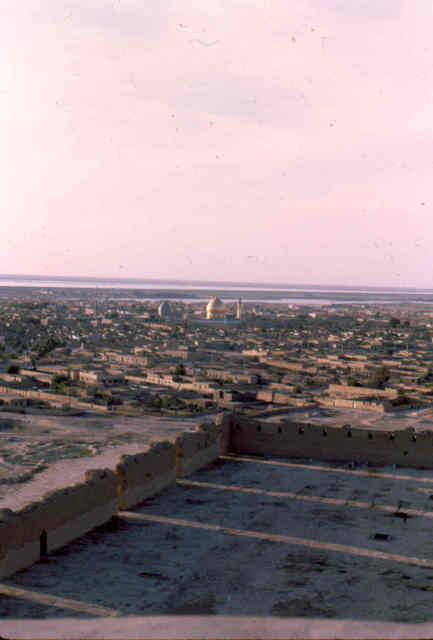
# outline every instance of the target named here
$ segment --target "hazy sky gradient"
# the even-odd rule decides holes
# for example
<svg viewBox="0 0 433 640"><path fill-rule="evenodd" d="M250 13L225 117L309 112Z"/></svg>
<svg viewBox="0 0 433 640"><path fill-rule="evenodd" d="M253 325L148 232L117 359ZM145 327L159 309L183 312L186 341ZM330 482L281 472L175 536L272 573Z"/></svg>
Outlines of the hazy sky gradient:
<svg viewBox="0 0 433 640"><path fill-rule="evenodd" d="M0 195L3 249L0 253L0 272L90 276L202 279L298 283L432 286L433 178L433 6L430 0L284 0L31 0L0 0L0 167L5 183Z"/></svg>

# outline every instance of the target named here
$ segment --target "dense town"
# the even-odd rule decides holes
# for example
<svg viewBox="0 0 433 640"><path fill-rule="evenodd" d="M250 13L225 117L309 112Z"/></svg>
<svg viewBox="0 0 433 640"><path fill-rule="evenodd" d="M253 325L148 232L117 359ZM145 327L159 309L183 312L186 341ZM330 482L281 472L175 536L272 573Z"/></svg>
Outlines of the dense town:
<svg viewBox="0 0 433 640"><path fill-rule="evenodd" d="M39 295L21 296L2 298L0 305L0 404L2 410L67 413L114 412L127 416L156 415L184 416L208 414L227 409L255 416L281 415L296 408L337 407L382 413L431 406L433 398L433 313L428 305L386 304L301 306L272 303L231 301L226 304L214 296L210 303L128 299L51 297Z"/></svg>

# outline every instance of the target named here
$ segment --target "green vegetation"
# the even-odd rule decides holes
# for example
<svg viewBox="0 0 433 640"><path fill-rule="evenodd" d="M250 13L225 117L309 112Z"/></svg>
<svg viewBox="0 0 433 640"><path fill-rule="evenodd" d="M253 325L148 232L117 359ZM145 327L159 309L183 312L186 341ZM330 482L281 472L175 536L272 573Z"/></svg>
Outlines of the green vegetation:
<svg viewBox="0 0 433 640"><path fill-rule="evenodd" d="M20 373L20 369L19 365L15 364L10 364L7 370L7 373L12 375L16 375Z"/></svg>
<svg viewBox="0 0 433 640"><path fill-rule="evenodd" d="M67 449L67 457L70 458L78 458L90 456L94 455L92 451L86 446L75 445Z"/></svg>
<svg viewBox="0 0 433 640"><path fill-rule="evenodd" d="M0 432L9 432L7 431L13 432L22 431L24 428L23 424L19 421L11 418L0 418Z"/></svg>
<svg viewBox="0 0 433 640"><path fill-rule="evenodd" d="M33 376L23 375L20 382L5 378L3 386L23 389L36 397L37 391L49 386L49 390L67 396L64 400L74 406L73 397L78 395L85 402L123 412L180 414L199 412L207 399L215 408L245 405L248 409L257 410L259 392L270 390L279 384L284 394L291 388L297 397L308 390L314 403L316 390L333 383L364 387L385 388L406 385L412 402L427 402L428 387L433 385L433 330L430 307L388 306L375 307L344 304L323 308L308 306L298 308L251 302L258 292L245 295L244 324L232 328L228 322L223 327L195 323L205 307L194 292L154 291L155 301L148 300L148 292L106 290L102 293L88 290L58 290L43 302L37 289L25 295L37 300L6 299L0 306L0 335L7 346L1 370L16 374L31 367L39 372ZM192 306L175 301L171 303L179 322L164 323L155 313L161 298L174 298L176 294L198 302ZM82 370L95 371L100 375L87 378L97 384L87 384L76 380ZM15 402L15 407L31 407L24 396ZM181 389L186 375L194 386L189 390ZM121 377L129 374L138 378L121 385ZM160 376L158 384L149 382L149 376ZM174 354L185 349L185 361ZM281 299L281 293L271 292L276 301ZM73 381L67 374L68 370L76 372ZM268 362L260 362L262 354L267 356ZM298 397L296 404L303 404Z"/></svg>
<svg viewBox="0 0 433 640"><path fill-rule="evenodd" d="M357 378L353 377L354 376L349 376L347 379L347 385L352 386L358 387L362 387L362 385Z"/></svg>
<svg viewBox="0 0 433 640"><path fill-rule="evenodd" d="M386 366L382 365L382 366L376 368L372 374L369 380L369 384L374 388L383 389L390 378L390 374L389 370Z"/></svg>
<svg viewBox="0 0 433 640"><path fill-rule="evenodd" d="M186 370L184 364L181 363L176 365L174 373L177 376L182 376L186 375Z"/></svg>
<svg viewBox="0 0 433 640"><path fill-rule="evenodd" d="M70 380L68 376L61 374L53 374L51 382L51 386L54 391L59 394L67 394L68 390L67 388L70 382Z"/></svg>
<svg viewBox="0 0 433 640"><path fill-rule="evenodd" d="M111 397L107 399L106 404L107 402L107 407L112 410L114 408L113 407L122 405L123 403L122 399L118 397Z"/></svg>
<svg viewBox="0 0 433 640"><path fill-rule="evenodd" d="M64 341L60 340L56 338L51 335L48 335L37 342L35 346L38 358L42 358L47 356L50 352L59 347L64 346Z"/></svg>

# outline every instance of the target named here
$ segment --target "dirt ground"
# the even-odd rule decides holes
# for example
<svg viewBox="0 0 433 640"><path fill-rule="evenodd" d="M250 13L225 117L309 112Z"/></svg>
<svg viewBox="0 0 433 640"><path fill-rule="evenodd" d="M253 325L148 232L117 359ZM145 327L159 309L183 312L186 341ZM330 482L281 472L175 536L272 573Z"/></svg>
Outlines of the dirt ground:
<svg viewBox="0 0 433 640"><path fill-rule="evenodd" d="M142 452L152 440L174 439L178 432L192 430L200 422L214 419L214 415L198 418L178 419L146 416L142 418L133 418L118 416L99 416L93 415L72 417L19 414L1 412L0 417L0 508L17 508L32 500L39 499L45 491L82 481L84 472L90 468L114 468L121 454Z"/></svg>
<svg viewBox="0 0 433 640"><path fill-rule="evenodd" d="M49 479L62 461L68 460L68 482L78 482L87 468L108 467L113 468L123 453L134 453L142 451L152 439L174 439L178 431L193 430L198 422L214 420L215 414L195 418L173 418L146 416L138 418L124 417L116 415L87 415L76 417L34 415L1 412L0 417L0 506L13 508L13 501L19 499L21 505L31 495L33 500L39 498L43 491L53 488ZM400 430L410 426L417 430L433 430L432 409L402 412L395 415L383 415L359 410L318 408L287 413L287 419L342 426L347 423L371 429ZM270 421L280 421L285 415L277 415L266 419Z"/></svg>
<svg viewBox="0 0 433 640"><path fill-rule="evenodd" d="M59 618L59 634L63 618L80 618L166 615L261 616L331 620L354 619L363 621L418 622L433 621L433 471L383 468L357 468L314 461L227 457L188 477L132 511L123 512L106 525L86 535L32 567L19 573L0 584L0 619Z"/></svg>
<svg viewBox="0 0 433 640"><path fill-rule="evenodd" d="M286 414L281 414L260 419L269 422L278 422L283 419L315 423L322 426L326 425L340 427L349 424L353 427L364 427L370 430L381 429L393 431L403 430L411 427L418 431L426 430L433 431L433 409L429 407L424 409L411 409L403 411L397 411L390 413L381 413L357 409L325 408L316 408L291 411Z"/></svg>

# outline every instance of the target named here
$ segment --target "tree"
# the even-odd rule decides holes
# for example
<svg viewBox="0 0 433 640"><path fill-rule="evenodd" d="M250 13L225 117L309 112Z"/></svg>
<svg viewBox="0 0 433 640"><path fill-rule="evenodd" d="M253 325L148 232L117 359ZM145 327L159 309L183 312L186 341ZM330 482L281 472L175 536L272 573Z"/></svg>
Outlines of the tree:
<svg viewBox="0 0 433 640"><path fill-rule="evenodd" d="M69 381L69 379L67 375L63 374L53 374L51 382L51 385L54 387Z"/></svg>
<svg viewBox="0 0 433 640"><path fill-rule="evenodd" d="M178 364L177 363L174 373L177 376L183 376L186 374L186 370L184 364L182 363Z"/></svg>
<svg viewBox="0 0 433 640"><path fill-rule="evenodd" d="M93 397L94 399L99 400L103 399L103 389L97 385L90 385L88 388L87 394L89 397Z"/></svg>
<svg viewBox="0 0 433 640"><path fill-rule="evenodd" d="M67 386L69 382L68 376L61 374L53 374L51 382L51 386L56 393L61 394L66 394L68 391Z"/></svg>
<svg viewBox="0 0 433 640"><path fill-rule="evenodd" d="M106 402L107 406L108 409L112 410L114 406L119 406L123 404L123 402L121 398L115 397L110 397L112 398L108 398Z"/></svg>
<svg viewBox="0 0 433 640"><path fill-rule="evenodd" d="M156 394L153 399L152 404L155 408L161 408L162 404L162 400L159 394Z"/></svg>
<svg viewBox="0 0 433 640"><path fill-rule="evenodd" d="M389 369L385 366L380 366L375 369L370 379L370 384L376 388L383 389L388 381L390 377L390 373Z"/></svg>
<svg viewBox="0 0 433 640"><path fill-rule="evenodd" d="M47 355L52 351L58 347L64 346L64 343L58 339L50 335L49 336L40 341L36 348L37 348L37 358L41 358Z"/></svg>
<svg viewBox="0 0 433 640"><path fill-rule="evenodd" d="M19 374L20 370L20 369L19 365L15 364L10 364L7 370L7 372L8 374L15 375Z"/></svg>
<svg viewBox="0 0 433 640"><path fill-rule="evenodd" d="M360 382L354 377L353 376L349 376L347 379L347 385L350 386L360 387L362 386Z"/></svg>
<svg viewBox="0 0 433 640"><path fill-rule="evenodd" d="M406 395L403 389L399 387L397 394L397 398L393 399L391 402L392 406L399 406L403 405L410 404L410 400Z"/></svg>

